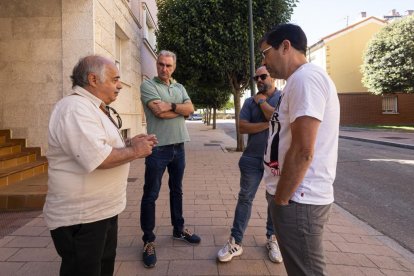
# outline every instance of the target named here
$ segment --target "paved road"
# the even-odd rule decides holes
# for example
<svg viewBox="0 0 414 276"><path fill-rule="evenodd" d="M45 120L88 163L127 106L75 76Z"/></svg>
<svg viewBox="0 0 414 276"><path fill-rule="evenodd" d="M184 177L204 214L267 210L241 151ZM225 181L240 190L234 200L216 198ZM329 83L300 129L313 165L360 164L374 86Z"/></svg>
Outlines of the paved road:
<svg viewBox="0 0 414 276"><path fill-rule="evenodd" d="M336 203L387 236L397 241L404 247L414 253L414 200L413 196L414 192L414 163L413 159L414 150L393 147L364 142L340 139L339 156L337 175L335 183L335 199Z"/></svg>
<svg viewBox="0 0 414 276"><path fill-rule="evenodd" d="M414 191L414 163L413 158L414 150L381 145L364 142L340 139L339 144L339 155L337 177L335 184L335 199L336 203L387 236L393 239L412 252L414 252L414 203ZM217 126L225 131L227 135L235 138L235 129L233 121L219 121Z"/></svg>

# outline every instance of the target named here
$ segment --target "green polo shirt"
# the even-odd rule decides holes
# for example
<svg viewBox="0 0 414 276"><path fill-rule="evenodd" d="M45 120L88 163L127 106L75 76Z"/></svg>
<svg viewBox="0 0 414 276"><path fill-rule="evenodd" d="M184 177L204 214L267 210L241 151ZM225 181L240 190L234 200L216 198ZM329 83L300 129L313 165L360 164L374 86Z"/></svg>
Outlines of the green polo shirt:
<svg viewBox="0 0 414 276"><path fill-rule="evenodd" d="M151 80L145 80L141 85L141 100L143 104L146 117L148 134L155 134L158 139L158 146L161 146L185 142L190 140L188 132L185 123L185 118L181 115L175 118L169 119L157 118L148 107L148 103L155 100L161 100L167 102L181 104L190 99L183 85L180 84L171 78L169 87L157 77L155 77Z"/></svg>

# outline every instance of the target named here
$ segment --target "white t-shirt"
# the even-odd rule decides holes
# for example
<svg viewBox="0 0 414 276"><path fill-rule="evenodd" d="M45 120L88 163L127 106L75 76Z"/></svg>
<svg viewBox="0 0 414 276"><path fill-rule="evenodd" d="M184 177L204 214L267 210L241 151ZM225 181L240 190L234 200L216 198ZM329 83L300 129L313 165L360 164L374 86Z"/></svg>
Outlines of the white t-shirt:
<svg viewBox="0 0 414 276"><path fill-rule="evenodd" d="M70 95L65 97L57 103L50 118L47 156L49 165L48 170L48 191L44 208L44 217L47 225L51 230L60 227L92 222L112 217L123 211L126 205L126 189L129 170L129 163L109 169L96 169L109 156L113 147L118 148L126 147L118 130L106 115L99 108L102 101L84 89L76 86L74 90L75 95Z"/></svg>
<svg viewBox="0 0 414 276"><path fill-rule="evenodd" d="M323 69L311 63L305 63L294 72L288 79L285 87L282 92L282 99L278 108L276 108L269 123L269 137L264 159L264 181L266 185L267 192L274 195L282 171L286 153L290 146L292 138L290 126L298 117L309 116L321 120L317 135L312 163L307 171L303 180L291 199L296 202L305 204L324 205L332 203L334 199L333 190L333 184L336 174L339 128L339 115L340 111L339 102L335 85Z"/></svg>

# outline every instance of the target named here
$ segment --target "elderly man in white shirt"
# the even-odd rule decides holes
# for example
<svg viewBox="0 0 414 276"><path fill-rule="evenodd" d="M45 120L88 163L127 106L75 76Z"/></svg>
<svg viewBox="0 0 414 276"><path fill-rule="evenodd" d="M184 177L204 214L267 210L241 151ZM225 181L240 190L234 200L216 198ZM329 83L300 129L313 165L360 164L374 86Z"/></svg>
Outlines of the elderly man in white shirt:
<svg viewBox="0 0 414 276"><path fill-rule="evenodd" d="M88 56L79 60L78 64L74 67L72 77L73 93L63 98L56 104L50 119L47 157L49 162L48 177L48 191L44 208L44 218L49 229L56 249L62 259L60 275L113 275L117 241L117 228L118 214L123 211L126 205L126 188L130 161L150 155L158 140L152 135L138 135L125 141L119 131L122 122L115 110L107 106L116 99L122 87L118 70L114 63L107 59L99 56ZM114 112L118 120L113 119Z"/></svg>

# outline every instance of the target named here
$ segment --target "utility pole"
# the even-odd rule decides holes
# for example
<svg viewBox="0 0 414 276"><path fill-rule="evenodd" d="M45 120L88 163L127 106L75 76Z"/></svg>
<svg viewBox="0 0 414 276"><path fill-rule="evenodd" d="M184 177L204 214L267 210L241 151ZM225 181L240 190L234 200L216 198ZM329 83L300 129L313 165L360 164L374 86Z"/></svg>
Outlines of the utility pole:
<svg viewBox="0 0 414 276"><path fill-rule="evenodd" d="M255 85L253 81L253 77L255 72L255 65L254 50L253 31L253 24L252 5L252 0L248 0L249 20L249 40L250 60L250 84L251 96L254 96L256 93L255 89Z"/></svg>

